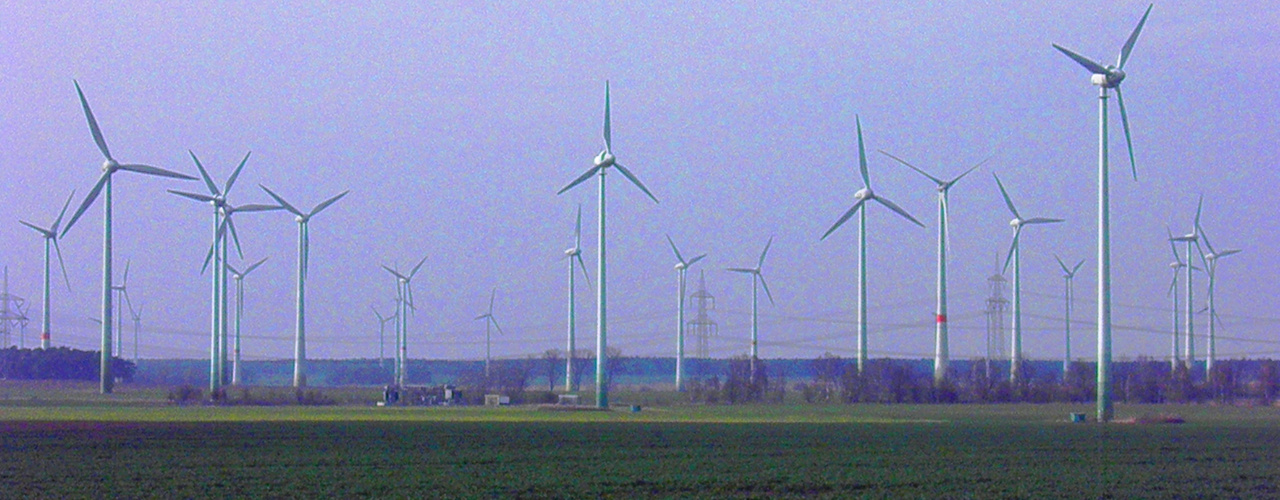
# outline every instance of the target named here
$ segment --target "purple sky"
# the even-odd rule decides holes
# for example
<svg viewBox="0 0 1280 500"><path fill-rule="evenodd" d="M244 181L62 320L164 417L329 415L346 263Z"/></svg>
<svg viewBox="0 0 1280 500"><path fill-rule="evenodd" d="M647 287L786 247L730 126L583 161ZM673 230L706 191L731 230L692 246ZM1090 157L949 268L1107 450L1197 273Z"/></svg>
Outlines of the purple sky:
<svg viewBox="0 0 1280 500"><path fill-rule="evenodd" d="M883 148L943 178L992 155L993 160L952 189L951 299L952 351L956 359L982 355L986 282L1010 241L1009 218L990 173L998 172L1023 214L1066 218L1064 225L1030 227L1022 239L1027 357L1061 357L1062 278L1051 255L1088 260L1078 277L1073 352L1091 358L1095 341L1097 93L1084 70L1049 46L1053 42L1110 62L1143 12L1146 2L932 2L913 7L879 0L781 7L642 2L577 4L438 2L361 7L236 3L25 3L0 6L0 142L7 164L0 194L0 262L9 266L11 292L39 304L41 239L17 220L49 224L72 188L81 202L101 166L71 82L79 79L116 157L195 174L190 148L221 183L248 149L254 153L230 198L237 204L269 202L258 183L307 208L346 188L353 193L312 221L308 351L313 359L377 356L377 325L369 305L391 312L394 283L378 264L406 266L429 254L415 287L419 307L410 329L410 357L483 357L483 313L491 288L499 288L495 313L507 333L493 344L496 356L518 356L564 346L565 284L562 250L571 246L574 206L584 202L584 255L594 275L596 196L590 184L556 197L555 191L586 169L599 149L604 80L613 82L614 152L662 201L656 206L617 176L610 177L610 343L629 354L670 356L674 351L675 263L662 234L669 233L687 254L711 253L690 275L705 269L721 330L710 346L715 357L748 352L750 283L722 268L751 265L767 238L776 237L764 270L778 305L762 307L761 356L854 355L856 224L850 223L822 243L818 238L852 203L858 180L854 115L862 119L874 187L927 224L919 229L877 206L869 214L870 347L872 356L932 356L936 206L933 184L875 152ZM1280 221L1275 204L1280 68L1280 13L1247 2L1157 3L1128 64L1125 88L1141 180L1129 179L1117 109L1112 106L1115 355L1166 357L1169 349L1168 251L1164 226L1188 232L1198 192L1206 195L1203 223L1215 246L1245 249L1220 265L1218 291L1222 357L1280 354L1276 336ZM131 257L130 294L144 309L143 357L208 357L209 282L198 272L210 238L210 208L163 192L169 188L203 191L201 184L125 174L116 177L116 269ZM244 349L247 359L288 358L292 351L296 223L282 212L237 218L247 260L271 259L248 280ZM86 214L62 243L73 289L54 288L54 340L58 345L95 348L101 243L101 204ZM594 346L594 295L582 287L578 296L580 347ZM38 319L27 330L28 347L38 335Z"/></svg>

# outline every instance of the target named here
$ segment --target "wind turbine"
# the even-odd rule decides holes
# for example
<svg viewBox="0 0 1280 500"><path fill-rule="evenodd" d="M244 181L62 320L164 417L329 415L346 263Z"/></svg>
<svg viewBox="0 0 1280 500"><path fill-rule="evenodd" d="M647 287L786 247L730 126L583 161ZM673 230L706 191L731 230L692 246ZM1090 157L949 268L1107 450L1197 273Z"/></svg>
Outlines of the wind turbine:
<svg viewBox="0 0 1280 500"><path fill-rule="evenodd" d="M51 346L50 293L50 247L54 247L69 293L71 289L58 242L58 229L69 205L75 194L74 189L69 196L57 218L50 227L46 229L25 221L18 221L22 224L34 230L43 236L44 242L42 313L41 348L48 350Z"/></svg>
<svg viewBox="0 0 1280 500"><path fill-rule="evenodd" d="M606 188L605 177L609 168L613 167L657 204L657 199L630 171L617 161L611 150L611 129L609 84L606 80L606 94L603 132L605 147L593 160L595 165L556 193L561 194L595 176L599 176L599 205L598 248L598 264L597 313L596 398L597 407L608 408L607 338L606 249Z"/></svg>
<svg viewBox="0 0 1280 500"><path fill-rule="evenodd" d="M244 308L243 304L244 290L243 279L249 274L263 264L268 258L264 258L251 265L242 272L239 271L229 263L225 264L226 270L230 272L235 282L236 295L235 304L235 324L233 346L232 371L231 385L241 385L241 326Z"/></svg>
<svg viewBox="0 0 1280 500"><path fill-rule="evenodd" d="M129 296L126 291L124 295L133 323L134 342L133 351L134 351L133 360L136 367L139 358L138 354L139 336L141 328L141 316L144 304L140 304L136 310L132 306Z"/></svg>
<svg viewBox="0 0 1280 500"><path fill-rule="evenodd" d="M118 334L116 337L116 344L114 352L115 356L123 358L123 338L124 334L123 327L123 311L117 310L115 315L116 321L116 330ZM119 303L127 303L127 283L130 266L130 260L126 260L126 264L121 284L113 286L112 289L117 295L116 301Z"/></svg>
<svg viewBox="0 0 1280 500"><path fill-rule="evenodd" d="M676 375L675 383L677 391L683 392L684 388L683 384L685 335L685 296L687 271L690 266L706 257L705 253L686 261L668 234L667 239L678 261L675 266L678 276L678 297ZM754 351L755 345L754 336L752 346ZM755 326L753 316L753 331Z"/></svg>
<svg viewBox="0 0 1280 500"><path fill-rule="evenodd" d="M1201 195L1198 202L1195 216L1193 222L1192 232L1181 236L1168 238L1173 243L1181 242L1186 244L1185 268L1186 272L1186 320L1185 353L1184 359L1188 372L1194 367L1195 359L1194 318L1193 295L1193 274L1194 266L1189 265L1192 261L1192 246L1199 248L1200 232L1200 220L1203 204L1203 195Z"/></svg>
<svg viewBox="0 0 1280 500"><path fill-rule="evenodd" d="M491 334L490 327L497 329L500 334L503 333L493 314L494 299L496 298L496 288L491 294L490 304L487 312L476 317L475 320L486 320L486 325L485 340L486 344L485 355L485 377L488 381L490 377L491 341Z"/></svg>
<svg viewBox="0 0 1280 500"><path fill-rule="evenodd" d="M858 264L858 294L857 367L859 374L863 371L868 356L867 347L866 230L866 210L859 210L869 201L875 201L917 225L923 227L921 223L900 207L889 200L872 191L859 117L855 117L858 140L859 165L864 187L854 193L855 204L838 219L819 239L824 240L856 213L859 213L858 245L859 249Z"/></svg>
<svg viewBox="0 0 1280 500"><path fill-rule="evenodd" d="M1057 44L1052 45L1091 73L1090 83L1099 87L1098 226L1098 300L1097 419L1102 422L1109 422L1113 415L1110 366L1111 362L1111 288L1110 233L1107 107L1108 89L1115 88L1133 175L1136 182L1136 167L1128 121L1120 86L1126 75L1123 69L1153 5L1150 5L1122 48L1117 63L1111 66L1105 66Z"/></svg>
<svg viewBox="0 0 1280 500"><path fill-rule="evenodd" d="M309 231L308 224L310 219L339 200L351 191L345 191L324 201L305 213L298 209L264 186L260 185L262 189L286 210L294 214L298 225L298 254L296 300L296 317L295 358L293 382L293 387L304 387L306 383L305 363L306 359L305 316L305 282L309 259Z"/></svg>
<svg viewBox="0 0 1280 500"><path fill-rule="evenodd" d="M1063 222L1063 219L1055 219L1038 217L1023 219L1019 214L999 178L993 173L1006 205L1014 217L1009 224L1014 228L1014 236L1004 264L1004 270L1008 270L1011 260L1013 264L1012 333L1010 376L1011 382L1017 382L1021 377L1022 351L1022 345L1020 271L1020 235L1024 226L1031 225Z"/></svg>
<svg viewBox="0 0 1280 500"><path fill-rule="evenodd" d="M412 280L425 262L427 255L406 275L385 265L381 266L397 279L397 309L394 317L396 321L396 367L395 380L397 385L404 386L407 382L407 322L409 311L417 311L413 299Z"/></svg>
<svg viewBox="0 0 1280 500"><path fill-rule="evenodd" d="M111 229L112 203L112 193L111 182L113 174L121 170L150 175L195 181L195 177L143 164L121 164L112 156L88 103L77 82L73 80L94 141L105 158L102 167L103 172L84 200L61 233L60 238L65 236L75 223L97 198L100 193L104 195L103 242L102 304L101 310L102 318L107 319L101 325L100 392L105 394L113 392L114 382L112 375L110 354L111 350L112 327L109 319L113 313L111 292L112 278L112 233Z"/></svg>
<svg viewBox="0 0 1280 500"><path fill-rule="evenodd" d="M727 268L728 271L751 275L753 284L752 291L752 318L750 352L750 364L751 380L755 382L757 374L756 369L758 354L758 287L763 287L771 304L775 304L762 273L762 266L773 239L771 236L759 257L757 266L753 268Z"/></svg>
<svg viewBox="0 0 1280 500"><path fill-rule="evenodd" d="M385 360L384 337L386 324L391 321L395 320L399 317L395 314L389 317L384 317L370 304L370 308L379 321L379 367L385 370ZM398 324L397 326L397 342L398 340ZM398 365L398 355L396 359Z"/></svg>
<svg viewBox="0 0 1280 500"><path fill-rule="evenodd" d="M946 380L949 361L949 342L947 316L947 243L949 238L948 227L949 204L948 199L949 188L990 159L985 159L949 181L945 181L931 175L903 160L881 149L881 153L904 165L934 182L937 186L938 200L938 251L937 303L935 341L934 382L937 387Z"/></svg>
<svg viewBox="0 0 1280 500"><path fill-rule="evenodd" d="M264 205L248 205L241 207L234 207L229 204L227 197L252 153L248 151L220 190L193 151L188 150L208 190L209 195L172 190L167 190L173 194L204 203L209 203L213 208L213 239L200 273L204 273L213 260L211 303L210 369L210 392L216 391L223 384L226 359L226 336L227 304L226 281L227 243L225 234L230 227L238 252L241 248L231 218L232 211L260 211L275 210L281 207Z"/></svg>
<svg viewBox="0 0 1280 500"><path fill-rule="evenodd" d="M1172 300L1172 342L1170 368L1172 372L1180 362L1179 347L1180 322L1179 295L1177 288L1178 277L1183 268L1190 264L1183 262L1177 252L1177 248L1171 230L1167 228L1167 235L1174 261L1168 264L1172 271L1172 277L1167 294Z"/></svg>
<svg viewBox="0 0 1280 500"><path fill-rule="evenodd" d="M1218 263L1221 258L1230 256L1242 252L1238 249L1228 249L1220 251L1215 250L1202 227L1197 225L1197 231L1204 243L1204 247L1208 249L1208 253L1201 253L1202 262L1205 266L1208 277L1208 289L1209 333L1206 361L1206 372L1209 377L1214 377L1214 365L1216 357L1216 310L1215 297L1216 271Z"/></svg>
<svg viewBox="0 0 1280 500"><path fill-rule="evenodd" d="M581 255L581 203L578 206L575 230L575 246L565 251L565 257L568 261L568 273L569 277L568 292L568 338L567 342L565 391L569 392L577 389L574 385L574 367L576 348L576 286L575 282L576 274L574 264L576 260L589 287L591 286L589 275Z"/></svg>
<svg viewBox="0 0 1280 500"><path fill-rule="evenodd" d="M1073 278L1086 260L1082 259L1074 266L1070 268L1056 255L1054 257L1059 264L1063 272L1063 276L1066 285L1065 294L1064 346L1063 377L1063 383L1065 384L1070 373L1071 361L1071 320L1074 296Z"/></svg>

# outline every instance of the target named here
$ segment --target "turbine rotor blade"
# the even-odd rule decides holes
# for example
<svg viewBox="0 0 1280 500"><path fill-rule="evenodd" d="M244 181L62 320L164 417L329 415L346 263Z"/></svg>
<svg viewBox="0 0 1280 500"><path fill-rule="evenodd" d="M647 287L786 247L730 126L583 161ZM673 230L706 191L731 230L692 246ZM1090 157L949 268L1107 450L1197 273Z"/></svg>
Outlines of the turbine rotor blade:
<svg viewBox="0 0 1280 500"><path fill-rule="evenodd" d="M748 274L755 274L757 269L740 268L726 268L727 271Z"/></svg>
<svg viewBox="0 0 1280 500"><path fill-rule="evenodd" d="M771 305L776 305L773 298L772 299L771 293L768 286L762 273L757 272L755 276L758 276L762 286L769 300Z"/></svg>
<svg viewBox="0 0 1280 500"><path fill-rule="evenodd" d="M204 260L204 262L201 268L201 276L206 271L212 258L217 242L217 238L221 237L222 231L221 232L222 225L219 226L220 231L216 235L214 243L211 244Z"/></svg>
<svg viewBox="0 0 1280 500"><path fill-rule="evenodd" d="M855 214L858 209L863 206L865 200L859 200L830 227L822 236L819 240L823 240L831 234L839 227Z"/></svg>
<svg viewBox="0 0 1280 500"><path fill-rule="evenodd" d="M583 275L586 281L589 288L593 290L593 286L590 279L585 263L582 258L581 253L580 253L575 256L580 266Z"/></svg>
<svg viewBox="0 0 1280 500"><path fill-rule="evenodd" d="M192 176L160 168L141 164L120 164L118 168L123 170L150 175L187 180L197 180L197 178Z"/></svg>
<svg viewBox="0 0 1280 500"><path fill-rule="evenodd" d="M202 194L185 192L170 189L166 192L204 203L212 202L216 200L214 197Z"/></svg>
<svg viewBox="0 0 1280 500"><path fill-rule="evenodd" d="M969 168L969 169L959 175L946 183L946 187L950 187L956 184L960 180L974 171L978 168L993 158L988 156L987 158Z"/></svg>
<svg viewBox="0 0 1280 500"><path fill-rule="evenodd" d="M60 237L65 237L65 235L74 225L83 214L96 199L100 193L105 183L109 181L112 172L108 170L103 172L96 184L95 184L68 223L62 230Z"/></svg>
<svg viewBox="0 0 1280 500"><path fill-rule="evenodd" d="M38 232L43 236L47 238L53 237L57 236L52 231L41 228L30 223L29 222L20 220L20 224L24 225Z"/></svg>
<svg viewBox="0 0 1280 500"><path fill-rule="evenodd" d="M703 254L693 258L686 264L686 268L703 259L707 256L707 254Z"/></svg>
<svg viewBox="0 0 1280 500"><path fill-rule="evenodd" d="M1136 164L1133 149L1129 124L1127 117L1127 112L1124 104L1124 100L1122 94L1121 89L1118 85L1115 89L1124 131L1128 153L1131 164L1131 169L1134 180L1137 181Z"/></svg>
<svg viewBox="0 0 1280 500"><path fill-rule="evenodd" d="M229 207L229 213L257 212L281 210L284 207L277 205L253 204L245 205L233 207Z"/></svg>
<svg viewBox="0 0 1280 500"><path fill-rule="evenodd" d="M491 293L491 298L488 312L491 317L493 310L494 302L496 298L496 287Z"/></svg>
<svg viewBox="0 0 1280 500"><path fill-rule="evenodd" d="M70 292L72 291L67 274L64 261L60 250L60 246L57 238L54 238L53 241L54 246L64 278L68 291Z"/></svg>
<svg viewBox="0 0 1280 500"><path fill-rule="evenodd" d="M577 213L575 229L575 249L581 248L581 233L582 217L581 210L582 206L579 202L577 209Z"/></svg>
<svg viewBox="0 0 1280 500"><path fill-rule="evenodd" d="M1177 270L1175 270L1166 294L1166 297L1171 297L1176 288L1177 280Z"/></svg>
<svg viewBox="0 0 1280 500"><path fill-rule="evenodd" d="M1126 63L1143 27L1154 5L1150 4L1140 21L1124 45L1121 52L1117 65L1118 69L1123 69Z"/></svg>
<svg viewBox="0 0 1280 500"><path fill-rule="evenodd" d="M50 233L57 233L64 216L75 194L75 190L73 189L66 201L56 220L50 228Z"/></svg>
<svg viewBox="0 0 1280 500"><path fill-rule="evenodd" d="M236 180L240 174L251 154L249 150L227 181L223 191L224 195L229 193Z"/></svg>
<svg viewBox="0 0 1280 500"><path fill-rule="evenodd" d="M768 241L761 254L759 258L758 263L757 269L760 269L763 265L763 263L772 243L773 237L771 236Z"/></svg>
<svg viewBox="0 0 1280 500"><path fill-rule="evenodd" d="M193 151L189 150L189 154L193 160L209 192L215 195L221 194L216 185L198 158Z"/></svg>
<svg viewBox="0 0 1280 500"><path fill-rule="evenodd" d="M609 81L606 79L606 92L605 109L603 129L603 135L607 152L611 153L611 122L610 99L610 92Z"/></svg>
<svg viewBox="0 0 1280 500"><path fill-rule="evenodd" d="M77 81L72 79L80 99L87 121L96 144L106 159L113 160L111 153L101 132L98 124L82 91Z"/></svg>
<svg viewBox="0 0 1280 500"><path fill-rule="evenodd" d="M228 227L240 259L244 258L241 246L238 237L238 233L232 217L229 214L223 218Z"/></svg>
<svg viewBox="0 0 1280 500"><path fill-rule="evenodd" d="M329 207L348 194L351 190L348 190L326 200L312 209L307 217L312 217Z"/></svg>
<svg viewBox="0 0 1280 500"><path fill-rule="evenodd" d="M389 267L383 264L381 267L399 279L407 280L409 279L398 272Z"/></svg>
<svg viewBox="0 0 1280 500"><path fill-rule="evenodd" d="M1039 217L1035 217L1022 221L1023 225L1037 224L1058 223L1063 222L1065 219L1049 218Z"/></svg>
<svg viewBox="0 0 1280 500"><path fill-rule="evenodd" d="M594 166L583 174L571 182L560 189L556 194L559 195L585 181L597 173L602 167L600 166Z"/></svg>
<svg viewBox="0 0 1280 500"><path fill-rule="evenodd" d="M1203 194L1201 194L1198 201L1196 212L1193 225L1193 230L1199 231L1200 226L1200 220L1202 211L1203 201Z"/></svg>
<svg viewBox="0 0 1280 500"><path fill-rule="evenodd" d="M878 150L879 152L904 165L931 180L939 186L945 186L947 183L925 172L902 159L883 150Z"/></svg>
<svg viewBox="0 0 1280 500"><path fill-rule="evenodd" d="M1057 262L1060 266L1062 270L1065 274L1070 275L1071 273L1070 271L1063 261L1055 254L1054 257Z"/></svg>
<svg viewBox="0 0 1280 500"><path fill-rule="evenodd" d="M417 265L414 266L408 277L411 280L417 273L425 263L429 255L424 255L424 256Z"/></svg>
<svg viewBox="0 0 1280 500"><path fill-rule="evenodd" d="M1101 74L1105 75L1111 73L1104 66L1070 50L1056 44L1052 44L1052 46L1069 57L1088 70L1093 74Z"/></svg>
<svg viewBox="0 0 1280 500"><path fill-rule="evenodd" d="M651 199L656 203L660 203L656 198L639 179L621 164L615 162L613 166L617 168L624 176L646 194Z"/></svg>
<svg viewBox="0 0 1280 500"><path fill-rule="evenodd" d="M1015 230L1015 234L1011 244L1003 267L1002 274L1007 271L1012 258L1013 253L1018 246L1019 241L1020 237L1021 229L1020 227L1019 229Z"/></svg>
<svg viewBox="0 0 1280 500"><path fill-rule="evenodd" d="M681 255L678 249L672 240L669 235L664 235L668 241L677 259L681 264L685 264L687 268L688 264Z"/></svg>
<svg viewBox="0 0 1280 500"><path fill-rule="evenodd" d="M271 190L260 184L260 188L264 191L285 209L299 217L305 216L302 212L287 202Z"/></svg>
<svg viewBox="0 0 1280 500"><path fill-rule="evenodd" d="M918 220L912 216L903 209L886 198L877 195L873 200L881 204L907 219L920 227L924 227L924 225Z"/></svg>
<svg viewBox="0 0 1280 500"><path fill-rule="evenodd" d="M1071 272L1072 275L1074 276L1085 262L1085 259L1081 259L1073 268Z"/></svg>
<svg viewBox="0 0 1280 500"><path fill-rule="evenodd" d="M856 114L855 116L856 127L858 142L859 164L861 175L864 181L864 187L869 189L871 185L869 178L868 165L866 157L862 131L860 124L860 119Z"/></svg>
<svg viewBox="0 0 1280 500"><path fill-rule="evenodd" d="M1008 208L1015 218L1021 219L1013 203L1001 181L999 179L997 175L993 173L993 177L994 177L997 183L1003 198Z"/></svg>

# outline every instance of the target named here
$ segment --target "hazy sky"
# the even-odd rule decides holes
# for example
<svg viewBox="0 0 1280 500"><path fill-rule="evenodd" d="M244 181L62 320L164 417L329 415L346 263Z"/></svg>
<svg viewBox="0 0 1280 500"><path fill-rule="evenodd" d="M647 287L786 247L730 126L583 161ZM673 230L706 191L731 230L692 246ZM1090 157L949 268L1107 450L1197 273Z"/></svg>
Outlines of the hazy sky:
<svg viewBox="0 0 1280 500"><path fill-rule="evenodd" d="M429 256L415 284L418 312L410 327L410 357L482 358L484 312L491 288L498 288L496 356L519 356L565 345L566 249L572 245L574 207L584 204L584 255L594 276L596 202L592 182L557 197L554 192L586 170L600 148L604 82L612 83L614 151L662 202L655 205L617 175L609 178L610 343L630 355L674 354L676 276L665 232L688 254L710 253L690 274L705 270L721 334L710 343L715 357L748 351L750 281L723 268L752 265L767 238L776 237L764 270L778 305L762 305L761 356L854 355L856 220L821 242L818 238L852 203L858 180L854 115L862 118L874 188L927 224L923 230L874 205L869 215L870 347L872 356L932 356L937 199L931 182L873 151L883 148L943 178L991 156L993 160L951 190L951 350L957 359L982 355L986 286L1011 238L1010 219L990 174L999 173L1023 215L1066 218L1062 225L1030 227L1023 236L1025 352L1030 359L1062 356L1063 281L1052 256L1087 261L1078 278L1073 352L1090 358L1095 351L1097 93L1084 70L1049 46L1053 41L1105 62L1111 62L1148 4L1134 1L1020 2L821 2L774 5L672 2L572 3L386 2L356 7L308 2L10 2L0 7L0 147L6 159L0 193L0 262L10 267L10 291L39 305L41 238L16 220L49 224L72 188L80 201L100 173L100 161L71 82L79 79L116 158L195 174L190 148L222 183L247 150L254 153L230 197L236 204L268 202L258 183L307 208L347 188L352 194L312 220L308 293L310 358L377 357L377 323L368 306L392 312L395 283L379 264L407 266ZM1203 224L1217 247L1244 248L1219 268L1220 356L1280 355L1276 332L1280 273L1277 153L1280 100L1280 12L1247 1L1157 3L1129 62L1125 84L1140 181L1129 178L1117 108L1111 107L1116 356L1168 356L1170 259L1164 226L1188 232L1199 192L1206 196ZM210 277L198 273L211 237L209 207L164 192L166 188L202 192L202 184L121 173L114 184L117 271L131 258L130 294L144 305L142 357L207 357ZM237 221L247 260L270 259L246 280L245 357L291 357L297 226L284 212L242 215ZM62 244L73 289L54 287L54 342L96 349L102 239L100 202L78 222ZM578 290L580 347L594 346L594 294ZM28 326L27 346L36 342L39 321ZM1196 303L1203 304L1205 279L1198 277Z"/></svg>

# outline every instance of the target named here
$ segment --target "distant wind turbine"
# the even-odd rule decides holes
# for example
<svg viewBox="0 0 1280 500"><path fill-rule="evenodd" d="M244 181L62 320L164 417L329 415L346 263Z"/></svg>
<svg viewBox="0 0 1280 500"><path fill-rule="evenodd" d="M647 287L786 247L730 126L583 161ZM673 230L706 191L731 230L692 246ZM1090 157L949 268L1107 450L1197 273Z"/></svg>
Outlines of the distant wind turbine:
<svg viewBox="0 0 1280 500"><path fill-rule="evenodd" d="M475 320L485 320L486 324L485 341L486 345L485 352L485 378L489 381L491 374L490 368L491 354L491 334L490 327L497 329L500 334L503 333L495 318L493 313L494 303L496 296L496 288L491 294L491 298L487 312L476 317Z"/></svg>
<svg viewBox="0 0 1280 500"><path fill-rule="evenodd" d="M1191 233L1169 238L1171 242L1181 242L1186 244L1185 270L1186 300L1186 332L1184 345L1185 351L1184 362L1189 373L1194 367L1195 361L1195 339L1194 335L1193 276L1194 266L1190 265L1193 255L1192 251L1193 245L1199 250L1200 231L1200 218L1203 206L1203 195L1201 195L1198 202Z"/></svg>
<svg viewBox="0 0 1280 500"><path fill-rule="evenodd" d="M685 340L685 303L686 277L687 271L690 266L706 257L705 253L686 261L668 234L667 239L678 262L675 266L678 276L677 348L676 353L676 373L675 380L676 390L683 392L684 388L683 384Z"/></svg>
<svg viewBox="0 0 1280 500"><path fill-rule="evenodd" d="M1082 66L1091 73L1090 83L1099 87L1098 224L1098 296L1097 300L1098 312L1097 401L1097 419L1101 422L1109 422L1113 415L1111 392L1111 299L1110 232L1107 106L1108 90L1114 87L1122 120L1133 176L1137 179L1131 136L1120 85L1127 76L1123 69L1152 8L1150 5L1120 51L1116 65L1105 66L1054 43L1055 48Z"/></svg>
<svg viewBox="0 0 1280 500"><path fill-rule="evenodd" d="M383 264L383 269L392 274L397 279L397 308L393 317L396 321L396 368L394 377L396 384L403 387L407 382L407 321L411 311L416 311L415 303L413 297L412 281L425 262L428 256L424 256L417 265L416 264L408 274L403 274Z"/></svg>
<svg viewBox="0 0 1280 500"><path fill-rule="evenodd" d="M1063 383L1066 383L1070 374L1071 362L1071 321L1074 296L1074 292L1073 281L1076 274L1085 261L1082 259L1074 266L1070 268L1056 255L1054 257L1062 270L1066 287L1065 292L1064 341L1063 376Z"/></svg>
<svg viewBox="0 0 1280 500"><path fill-rule="evenodd" d="M241 373L241 325L244 312L244 290L243 279L253 271L262 265L268 258L263 258L241 272L228 263L225 267L231 274L235 282L236 295L235 302L235 319L232 362L232 370L231 385L240 385L242 380Z"/></svg>
<svg viewBox="0 0 1280 500"><path fill-rule="evenodd" d="M379 323L379 367L385 370L385 356L384 341L385 327L388 322L397 320L398 316L398 308L397 313L385 318L371 304L370 308L378 319ZM395 332L398 340L398 325L396 325L397 331ZM397 366L398 364L398 354L397 356Z"/></svg>
<svg viewBox="0 0 1280 500"><path fill-rule="evenodd" d="M863 372L868 357L867 342L867 315L866 242L866 209L860 210L868 201L875 201L922 228L921 223L900 207L872 190L859 118L855 117L858 141L859 166L864 187L854 194L855 204L840 217L820 238L824 240L856 213L859 213L858 250L858 294L857 369L859 373Z"/></svg>
<svg viewBox="0 0 1280 500"><path fill-rule="evenodd" d="M1167 295L1172 301L1172 316L1171 320L1172 326L1171 338L1172 342L1170 365L1171 373L1181 363L1179 346L1180 342L1180 317L1181 313L1179 301L1179 292L1177 288L1178 277L1183 268L1190 264L1183 262L1177 251L1175 240L1170 229L1167 228L1167 235L1174 261L1168 264L1172 271L1172 276Z"/></svg>
<svg viewBox="0 0 1280 500"><path fill-rule="evenodd" d="M1216 359L1216 308L1215 295L1217 266L1221 258L1227 257L1242 252L1238 249L1230 249L1219 251L1215 250L1202 227L1197 226L1197 231L1204 242L1204 247L1208 249L1208 253L1201 253L1202 262L1205 266L1208 277L1208 291L1209 331L1208 346L1206 360L1206 371L1209 377L1215 377L1214 366Z"/></svg>
<svg viewBox="0 0 1280 500"><path fill-rule="evenodd" d="M1019 214L1007 192L998 177L993 174L1007 207L1014 217L1009 223L1014 229L1014 236L1004 266L1004 270L1008 270L1011 260L1013 264L1012 331L1012 338L1010 372L1010 380L1016 382L1021 379L1022 359L1021 293L1020 252L1020 236L1024 226L1030 225L1062 222L1062 219L1055 219L1038 217L1023 219Z"/></svg>
<svg viewBox="0 0 1280 500"><path fill-rule="evenodd" d="M349 190L332 197L317 205L309 211L304 213L264 186L259 186L286 210L295 215L298 226L298 262L297 266L295 360L293 382L294 387L306 387L305 363L306 359L305 296L305 282L309 259L309 223L310 219L339 200L350 192Z"/></svg>
<svg viewBox="0 0 1280 500"><path fill-rule="evenodd" d="M752 381L756 380L757 373L758 347L758 288L763 287L771 304L775 304L762 273L762 266L774 237L770 237L760 256L756 268L727 268L728 271L752 275L752 316L750 350L750 371Z"/></svg>
<svg viewBox="0 0 1280 500"><path fill-rule="evenodd" d="M116 337L116 345L113 354L117 357L124 358L123 347L123 339L124 335L123 326L124 311L118 308L115 315L116 323L116 330L118 334ZM117 296L116 303L126 303L127 297L127 287L130 265L130 260L126 260L126 264L121 283L112 287Z"/></svg>
<svg viewBox="0 0 1280 500"><path fill-rule="evenodd" d="M949 235L948 230L948 219L949 205L948 198L949 190L960 180L989 160L985 159L949 181L945 181L931 175L903 160L880 149L881 153L917 172L935 183L937 187L938 199L938 222L937 303L935 339L934 386L940 385L946 380L949 361L949 343L947 314L947 251Z"/></svg>
<svg viewBox="0 0 1280 500"><path fill-rule="evenodd" d="M568 261L568 313L565 392L576 391L574 371L575 367L576 345L576 278L575 259L580 268L589 288L591 287L591 282L581 255L581 204L578 204L575 232L575 243L572 248L565 250L565 257Z"/></svg>
<svg viewBox="0 0 1280 500"><path fill-rule="evenodd" d="M106 320L101 322L100 391L104 394L112 393L114 385L114 378L111 371L112 326L109 320L113 313L113 307L111 294L112 282L112 193L111 182L113 174L119 171L129 171L149 175L189 180L195 180L195 177L143 164L122 164L115 160L110 151L87 101L77 82L73 80L94 140L105 159L102 166L103 172L96 183L62 231L60 237L64 237L100 194L104 195L102 298L101 316Z"/></svg>
<svg viewBox="0 0 1280 500"><path fill-rule="evenodd" d="M605 177L609 168L613 167L657 204L657 198L630 171L617 161L611 149L611 129L609 84L606 80L606 90L605 111L603 132L605 147L593 160L595 165L556 193L561 194L595 176L599 176L599 203L598 248L597 326L596 385L596 407L608 408L607 332L606 227L606 188Z"/></svg>
<svg viewBox="0 0 1280 500"><path fill-rule="evenodd" d="M41 348L48 350L51 346L50 293L50 267L51 261L50 246L55 250L69 293L71 289L58 242L58 230L67 209L75 194L74 189L69 196L57 218L49 228L43 228L25 221L19 222L41 234L44 240L43 278Z"/></svg>

